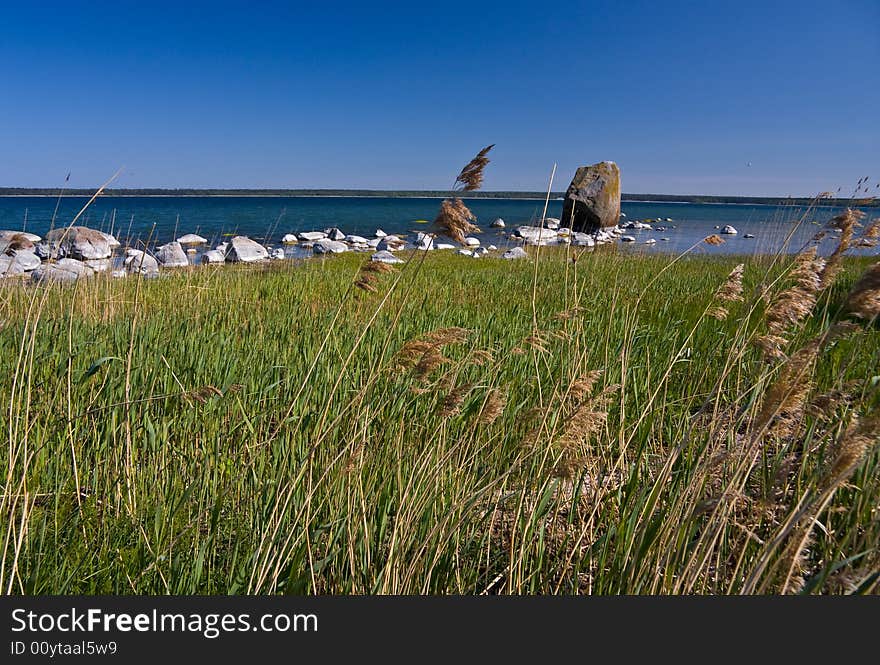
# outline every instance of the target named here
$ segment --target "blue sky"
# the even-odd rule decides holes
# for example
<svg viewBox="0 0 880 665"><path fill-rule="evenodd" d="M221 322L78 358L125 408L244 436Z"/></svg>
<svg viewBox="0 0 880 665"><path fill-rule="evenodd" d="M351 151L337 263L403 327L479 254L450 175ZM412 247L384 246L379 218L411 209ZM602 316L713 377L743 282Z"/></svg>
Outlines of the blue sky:
<svg viewBox="0 0 880 665"><path fill-rule="evenodd" d="M320 3L61 2L5 3L0 43L0 186L59 186L69 171L71 186L94 187L124 166L116 187L323 187L424 189L447 188L460 167L485 144L496 143L484 189L543 190L554 162L559 165L554 189L564 189L576 166L611 158L621 166L624 192L801 195L839 188L849 194L860 177L880 178L880 0L743 2Z"/></svg>

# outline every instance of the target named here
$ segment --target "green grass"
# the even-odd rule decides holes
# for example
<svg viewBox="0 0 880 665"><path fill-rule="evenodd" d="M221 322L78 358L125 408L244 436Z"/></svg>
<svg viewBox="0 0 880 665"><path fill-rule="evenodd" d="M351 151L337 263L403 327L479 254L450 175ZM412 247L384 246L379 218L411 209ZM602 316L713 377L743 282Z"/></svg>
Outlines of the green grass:
<svg viewBox="0 0 880 665"><path fill-rule="evenodd" d="M836 388L847 395L828 410L798 414L795 432L776 438L756 426L759 409L780 367L765 361L750 339L766 331L760 287L784 288L784 267L769 259L745 259L745 303L734 303L725 322L705 315L737 258L638 256L596 251L571 264L563 253L543 250L539 261L475 260L439 252L413 259L400 272L379 275L377 294L351 287L365 258L355 254L280 266L191 270L150 281L100 279L70 287L0 286L0 437L5 467L1 516L3 592L35 594L200 593L611 593L865 592L877 589L880 487L876 446L825 502L828 468L853 412L868 420L877 409L880 330L871 322L826 347L811 373L809 400ZM790 331L794 350L841 318L847 291L869 261L852 259L803 324ZM470 330L467 341L443 348L446 361L421 378L396 355L408 341L447 326ZM604 372L592 392L599 428L573 442L564 436L579 407L568 386L593 369ZM491 390L506 397L499 419L481 423L480 414ZM469 384L454 414L439 414L449 391ZM796 545L808 522L806 547Z"/></svg>

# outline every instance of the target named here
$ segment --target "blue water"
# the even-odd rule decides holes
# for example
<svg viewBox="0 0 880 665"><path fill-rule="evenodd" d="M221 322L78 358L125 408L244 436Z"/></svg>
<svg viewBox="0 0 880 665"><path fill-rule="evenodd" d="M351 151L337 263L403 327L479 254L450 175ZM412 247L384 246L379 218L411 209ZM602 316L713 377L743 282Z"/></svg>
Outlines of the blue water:
<svg viewBox="0 0 880 665"><path fill-rule="evenodd" d="M244 234L269 245L278 244L283 234L337 227L346 233L372 237L377 228L399 235L431 228L421 221L434 219L441 199L429 198L334 197L100 197L86 209L77 223L115 234L123 243L147 242L151 245L161 244L187 233L197 233L209 239L212 246L228 235ZM627 231L637 242L619 245L629 251L682 252L728 223L740 231L718 247L701 246L698 251L708 253L753 253L774 252L786 245L789 251L799 250L839 209L822 207L811 210L795 206L624 202L622 208L627 220L672 218L655 224L669 227L664 231ZM483 242L503 247L513 243L502 233L488 226L498 216L506 221L508 234L516 225L533 223L541 218L544 200L466 199L466 203L477 216ZM0 229L26 230L43 236L51 227L57 199L52 197L0 197ZM53 226L68 225L87 202L86 197L63 197ZM551 200L547 215L561 217L562 200ZM832 233L819 247L827 251L836 244ZM787 244L786 238L799 219L803 221ZM880 211L867 209L869 216L880 216ZM643 242L651 237L657 241L653 246ZM860 253L876 253L876 250L860 249ZM754 239L744 239L743 234L754 234Z"/></svg>

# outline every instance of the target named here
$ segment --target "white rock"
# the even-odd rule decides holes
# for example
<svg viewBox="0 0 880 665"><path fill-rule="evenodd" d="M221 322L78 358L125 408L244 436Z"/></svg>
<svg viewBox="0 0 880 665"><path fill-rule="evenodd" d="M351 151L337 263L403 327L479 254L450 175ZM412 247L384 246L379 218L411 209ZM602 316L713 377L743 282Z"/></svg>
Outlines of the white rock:
<svg viewBox="0 0 880 665"><path fill-rule="evenodd" d="M127 274L137 274L145 276L157 276L159 272L159 264L155 257L140 250L134 249L128 249L126 252L126 257L124 261L124 269Z"/></svg>
<svg viewBox="0 0 880 665"><path fill-rule="evenodd" d="M627 242L627 243L631 242L635 242L635 238L632 236L625 235L620 237L621 242Z"/></svg>
<svg viewBox="0 0 880 665"><path fill-rule="evenodd" d="M551 229L558 229L560 226L560 220L556 218L545 218L545 222L544 227Z"/></svg>
<svg viewBox="0 0 880 665"><path fill-rule="evenodd" d="M648 245L655 244L656 242L656 240L652 238L650 238L646 240L645 239L644 244Z"/></svg>
<svg viewBox="0 0 880 665"><path fill-rule="evenodd" d="M110 270L112 266L110 259L89 259L84 261L84 263L96 272L105 272Z"/></svg>
<svg viewBox="0 0 880 665"><path fill-rule="evenodd" d="M20 250L8 250L7 254L1 257L7 259L5 269L0 269L0 272L15 273L20 269L21 272L28 272L39 268L41 264L40 258L32 251L22 249Z"/></svg>
<svg viewBox="0 0 880 665"><path fill-rule="evenodd" d="M71 282L81 278L87 278L94 275L94 271L79 260L68 258L63 258L56 263L44 264L32 272L32 279L37 282Z"/></svg>
<svg viewBox="0 0 880 665"><path fill-rule="evenodd" d="M737 234L738 232L733 226L729 225L725 225L720 231L722 234L733 235Z"/></svg>
<svg viewBox="0 0 880 665"><path fill-rule="evenodd" d="M232 262L246 262L244 263L256 262L268 259L268 251L261 245L255 241L245 236L236 236L231 239L226 254L226 258Z"/></svg>
<svg viewBox="0 0 880 665"><path fill-rule="evenodd" d="M188 259L180 244L175 241L158 247L156 253L156 257L161 265L165 267L185 267L189 265Z"/></svg>
<svg viewBox="0 0 880 665"><path fill-rule="evenodd" d="M456 247L455 245L448 243L435 243L435 249L440 250L444 250L455 249Z"/></svg>
<svg viewBox="0 0 880 665"><path fill-rule="evenodd" d="M572 235L572 244L577 246L592 247L596 244L591 234L577 232Z"/></svg>
<svg viewBox="0 0 880 665"><path fill-rule="evenodd" d="M465 256L472 257L474 253L470 250L462 248L457 250L455 254Z"/></svg>
<svg viewBox="0 0 880 665"><path fill-rule="evenodd" d="M352 244L368 244L369 241L365 238L360 236L354 235L349 235L345 237L345 241Z"/></svg>
<svg viewBox="0 0 880 665"><path fill-rule="evenodd" d="M502 255L502 259L527 259L528 255L526 251L521 247L515 247L505 251Z"/></svg>
<svg viewBox="0 0 880 665"><path fill-rule="evenodd" d="M277 260L281 260L285 258L284 249L282 248L275 248L270 251L269 254L270 259Z"/></svg>
<svg viewBox="0 0 880 665"><path fill-rule="evenodd" d="M496 245L489 245L488 248L489 251L495 251L498 249Z"/></svg>
<svg viewBox="0 0 880 665"><path fill-rule="evenodd" d="M477 248L473 250L473 257L478 258L488 254L488 250L484 247L477 247Z"/></svg>
<svg viewBox="0 0 880 665"><path fill-rule="evenodd" d="M215 250L221 252L225 255L226 251L228 250L229 244L228 242L222 242L215 247Z"/></svg>
<svg viewBox="0 0 880 665"><path fill-rule="evenodd" d="M421 232L416 232L414 242L416 249L426 251L435 249L433 236L429 234Z"/></svg>
<svg viewBox="0 0 880 665"><path fill-rule="evenodd" d="M756 237L752 234L747 233L743 235L744 240L745 239L752 239Z"/></svg>
<svg viewBox="0 0 880 665"><path fill-rule="evenodd" d="M201 260L202 264L221 264L225 262L225 252L218 250L211 250L206 252L201 256Z"/></svg>
<svg viewBox="0 0 880 665"><path fill-rule="evenodd" d="M315 242L312 249L315 254L337 254L345 252L349 249L347 245L341 242L325 238Z"/></svg>
<svg viewBox="0 0 880 665"><path fill-rule="evenodd" d="M382 237L376 246L377 250L384 250L395 251L401 249L405 246L405 242L397 236L393 235L387 235Z"/></svg>
<svg viewBox="0 0 880 665"><path fill-rule="evenodd" d="M346 236L344 233L337 228L333 227L325 230L328 238L334 241L341 241L345 240Z"/></svg>
<svg viewBox="0 0 880 665"><path fill-rule="evenodd" d="M499 218L496 218L490 225L490 227L495 228L505 228L505 223L503 219Z"/></svg>
<svg viewBox="0 0 880 665"><path fill-rule="evenodd" d="M368 239L367 245L372 248L376 248L383 239L384 238L374 238L369 240Z"/></svg>
<svg viewBox="0 0 880 665"><path fill-rule="evenodd" d="M524 240L527 244L534 245L546 245L557 237L556 231L551 229L529 226L519 226L516 231L516 235Z"/></svg>
<svg viewBox="0 0 880 665"><path fill-rule="evenodd" d="M310 241L312 242L326 238L327 234L323 232L317 231L308 231L306 232L302 232L298 234L299 239L303 241Z"/></svg>
<svg viewBox="0 0 880 665"><path fill-rule="evenodd" d="M392 254L391 252L382 250L372 254L371 259L373 261L391 264L396 264L403 263L403 261Z"/></svg>
<svg viewBox="0 0 880 665"><path fill-rule="evenodd" d="M298 241L297 235L288 233L283 236L281 240L282 244L296 244Z"/></svg>
<svg viewBox="0 0 880 665"><path fill-rule="evenodd" d="M190 245L205 244L209 241L207 239L199 235L190 233L191 234L186 234L177 239L177 242L183 245Z"/></svg>
<svg viewBox="0 0 880 665"><path fill-rule="evenodd" d="M381 229L377 229L373 235L377 238L382 238L387 236L388 234Z"/></svg>
<svg viewBox="0 0 880 665"><path fill-rule="evenodd" d="M481 243L479 239L474 237L466 237L464 240L464 244L470 247L479 247Z"/></svg>

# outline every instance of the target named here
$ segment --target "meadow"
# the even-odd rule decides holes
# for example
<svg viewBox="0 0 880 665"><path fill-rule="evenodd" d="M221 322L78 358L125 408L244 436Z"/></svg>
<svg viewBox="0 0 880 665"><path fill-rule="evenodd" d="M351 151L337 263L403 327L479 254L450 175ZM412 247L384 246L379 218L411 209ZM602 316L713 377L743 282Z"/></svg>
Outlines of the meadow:
<svg viewBox="0 0 880 665"><path fill-rule="evenodd" d="M405 265L380 267L355 253L308 261L170 271L155 280L95 278L71 285L31 286L11 282L0 285L0 435L4 464L0 519L2 593L20 594L231 594L876 593L880 568L880 488L877 409L880 398L880 331L876 323L880 284L875 258L701 256L699 247L682 257L617 252L612 247L584 253L565 248L529 248L531 260L470 259L445 252L413 252Z"/></svg>

